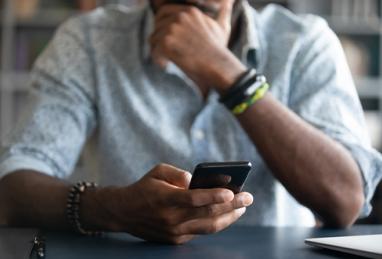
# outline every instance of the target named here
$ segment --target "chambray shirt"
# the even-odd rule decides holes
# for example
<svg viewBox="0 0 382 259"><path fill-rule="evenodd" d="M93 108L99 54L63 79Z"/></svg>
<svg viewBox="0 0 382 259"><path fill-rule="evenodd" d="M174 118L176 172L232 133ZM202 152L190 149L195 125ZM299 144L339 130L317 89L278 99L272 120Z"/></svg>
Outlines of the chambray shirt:
<svg viewBox="0 0 382 259"><path fill-rule="evenodd" d="M101 185L129 185L138 180L158 163L168 163L187 170L192 171L196 164L207 161L224 161L247 160L252 162L254 168L246 184L245 190L254 194L255 203L240 220L240 224L284 225L303 225L312 226L314 222L313 214L294 199L274 177L251 141L234 116L218 102L218 94L212 91L206 101L189 78L174 65L170 65L163 71L150 60L150 50L147 40L153 29L153 14L148 6L129 8L121 6L107 6L67 21L58 30L50 44L36 62L32 73L30 103L25 115L3 149L0 161L0 177L18 169L31 169L63 179L96 181ZM338 39L322 19L310 15L297 16L278 6L272 4L260 13L244 2L245 12L242 29L232 52L245 64L253 67L266 76L271 85L270 91L273 96L303 119L343 145L350 151L362 171L366 201L361 215L369 213L371 208L369 202L377 183L381 177L381 156L371 147L358 97Z"/></svg>

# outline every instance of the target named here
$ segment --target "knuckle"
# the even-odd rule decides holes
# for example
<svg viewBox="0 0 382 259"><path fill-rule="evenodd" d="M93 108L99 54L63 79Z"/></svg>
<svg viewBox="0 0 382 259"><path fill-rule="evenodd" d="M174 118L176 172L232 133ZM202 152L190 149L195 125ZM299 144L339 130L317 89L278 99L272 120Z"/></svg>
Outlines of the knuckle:
<svg viewBox="0 0 382 259"><path fill-rule="evenodd" d="M219 225L218 221L213 221L209 226L207 229L208 233L215 233L219 231Z"/></svg>
<svg viewBox="0 0 382 259"><path fill-rule="evenodd" d="M208 206L206 208L206 212L207 216L213 216L217 215L218 211L217 207L213 205Z"/></svg>
<svg viewBox="0 0 382 259"><path fill-rule="evenodd" d="M184 243L183 239L181 237L177 236L172 236L174 237L170 237L170 241L169 239L170 243L171 243L175 245L180 245Z"/></svg>
<svg viewBox="0 0 382 259"><path fill-rule="evenodd" d="M171 226L173 226L177 224L178 222L178 217L175 215L168 215L166 218L166 222L165 220L166 225Z"/></svg>
<svg viewBox="0 0 382 259"><path fill-rule="evenodd" d="M173 23L169 25L168 28L168 34L172 35L176 34L178 29L178 25L175 23Z"/></svg>
<svg viewBox="0 0 382 259"><path fill-rule="evenodd" d="M160 223L164 225L165 226L172 226L176 224L177 218L177 217L172 214L174 213L164 212L164 211L159 213L159 219Z"/></svg>
<svg viewBox="0 0 382 259"><path fill-rule="evenodd" d="M179 12L177 16L177 20L179 23L183 23L187 21L188 19L188 14L184 12L180 12L180 14Z"/></svg>
<svg viewBox="0 0 382 259"><path fill-rule="evenodd" d="M198 197L196 195L190 194L185 197L187 197L186 200L187 198L187 203L194 207L198 206Z"/></svg>
<svg viewBox="0 0 382 259"><path fill-rule="evenodd" d="M164 36L163 43L166 48L171 48L174 42L173 43L173 38L172 36L168 34L169 35Z"/></svg>
<svg viewBox="0 0 382 259"><path fill-rule="evenodd" d="M190 173L186 171L181 171L180 173L182 178L187 181L192 179L190 178L192 177Z"/></svg>
<svg viewBox="0 0 382 259"><path fill-rule="evenodd" d="M168 228L168 233L173 236L178 236L181 232L179 227L177 226L172 226Z"/></svg>
<svg viewBox="0 0 382 259"><path fill-rule="evenodd" d="M160 172L164 171L164 170L166 166L164 163L161 163L157 165L153 168L157 171L161 171Z"/></svg>
<svg viewBox="0 0 382 259"><path fill-rule="evenodd" d="M240 199L236 197L235 197L231 203L231 205L232 209L236 209L242 207L242 203Z"/></svg>
<svg viewBox="0 0 382 259"><path fill-rule="evenodd" d="M189 6L186 10L186 12L192 15L192 16L196 16L199 15L199 11L197 7L191 6Z"/></svg>

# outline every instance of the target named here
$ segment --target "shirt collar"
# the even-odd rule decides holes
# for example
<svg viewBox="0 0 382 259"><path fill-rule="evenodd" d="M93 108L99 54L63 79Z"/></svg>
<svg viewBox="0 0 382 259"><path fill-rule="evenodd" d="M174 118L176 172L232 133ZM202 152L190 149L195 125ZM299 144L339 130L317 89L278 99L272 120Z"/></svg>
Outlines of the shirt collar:
<svg viewBox="0 0 382 259"><path fill-rule="evenodd" d="M145 12L143 17L143 21L141 27L141 32L143 29L143 35L141 43L143 47L142 59L146 61L150 59L150 49L149 38L154 29L154 14L150 5L147 5L146 9L145 7Z"/></svg>
<svg viewBox="0 0 382 259"><path fill-rule="evenodd" d="M241 19L241 32L239 33L239 37L236 41L233 46L232 51L239 59L247 65L254 67L256 66L255 53L259 46L259 42L257 30L255 22L255 18L256 12L249 4L247 0L243 0L241 3L243 8L243 19ZM147 61L150 59L150 52L149 38L154 29L154 14L152 10L148 4L144 14L142 27L143 31L143 40L142 44L143 48L143 59Z"/></svg>
<svg viewBox="0 0 382 259"><path fill-rule="evenodd" d="M258 33L255 20L256 16L256 10L250 6L248 2L246 0L242 1L243 9L243 17L241 27L242 25L242 31L238 40L238 49L236 54L239 59L247 65L252 67L256 67L257 60L256 59L256 51L260 46L259 42ZM235 53L235 50L232 51Z"/></svg>

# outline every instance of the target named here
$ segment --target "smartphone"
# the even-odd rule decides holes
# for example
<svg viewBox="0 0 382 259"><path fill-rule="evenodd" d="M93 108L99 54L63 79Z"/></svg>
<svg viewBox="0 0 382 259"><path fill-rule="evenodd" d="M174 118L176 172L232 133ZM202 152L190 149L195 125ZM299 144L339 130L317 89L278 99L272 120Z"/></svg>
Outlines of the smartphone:
<svg viewBox="0 0 382 259"><path fill-rule="evenodd" d="M194 170L190 184L189 189L196 189L219 188L226 188L232 190L235 194L241 192L243 188L246 179L251 170L252 166L250 162L246 161L239 161L235 162L229 162L207 163L202 163L197 165Z"/></svg>

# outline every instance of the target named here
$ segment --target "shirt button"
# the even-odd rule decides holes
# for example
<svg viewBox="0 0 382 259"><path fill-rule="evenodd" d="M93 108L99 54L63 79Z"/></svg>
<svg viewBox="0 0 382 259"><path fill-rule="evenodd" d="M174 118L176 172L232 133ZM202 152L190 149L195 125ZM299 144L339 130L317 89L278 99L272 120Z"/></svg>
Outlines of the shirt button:
<svg viewBox="0 0 382 259"><path fill-rule="evenodd" d="M203 140L205 137L205 135L203 131L201 130L195 130L194 133L194 137L198 140Z"/></svg>

